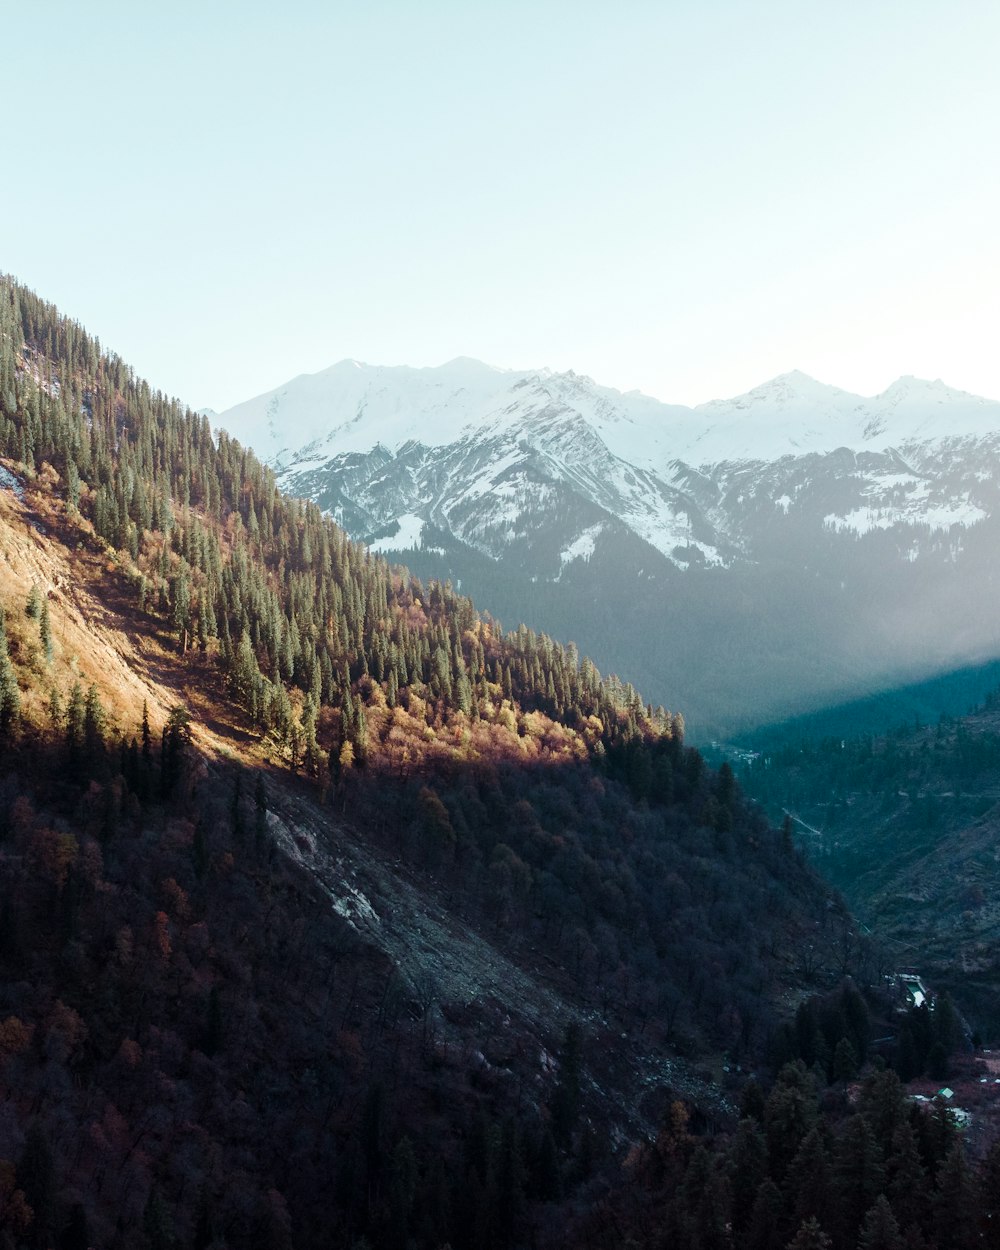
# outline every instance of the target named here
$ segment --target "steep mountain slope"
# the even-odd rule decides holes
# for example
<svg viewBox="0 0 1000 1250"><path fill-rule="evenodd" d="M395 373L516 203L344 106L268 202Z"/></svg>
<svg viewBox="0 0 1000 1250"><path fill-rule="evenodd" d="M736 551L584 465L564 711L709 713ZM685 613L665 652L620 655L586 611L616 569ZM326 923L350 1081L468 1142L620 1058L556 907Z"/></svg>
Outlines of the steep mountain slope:
<svg viewBox="0 0 1000 1250"><path fill-rule="evenodd" d="M717 1120L731 1109L704 1066L726 1054L759 1064L787 1004L848 971L869 979L874 968L843 907L739 794L727 769L714 774L683 740L682 724L550 639L523 629L508 637L445 586L423 585L352 544L317 508L286 499L253 456L145 383L49 306L7 279L0 284L0 907L0 1230L17 1244L328 1246L332 1244L506 1246L535 1235L549 1201L571 1201L609 1150L653 1129L669 1097L684 1094Z"/></svg>
<svg viewBox="0 0 1000 1250"><path fill-rule="evenodd" d="M856 910L901 965L914 965L938 985L948 985L982 1033L992 1036L1000 1026L1000 963L995 945L1000 903L997 868L1000 827L1000 699L994 693L980 710L960 718L942 717L935 726L905 726L888 734L803 741L793 729L782 744L778 728L771 732L769 748L745 766L746 787L775 815L791 812L799 838L826 875L842 888Z"/></svg>
<svg viewBox="0 0 1000 1250"><path fill-rule="evenodd" d="M453 579L504 620L527 620L575 639L605 667L620 671L659 699L671 698L700 733L771 719L996 654L996 588L989 565L998 500L1000 404L908 377L869 400L790 373L735 399L687 409L603 388L575 374L515 373L460 359L438 369L375 368L349 360L231 409L217 419L275 466L284 487L315 502L376 550L402 554L417 573Z"/></svg>

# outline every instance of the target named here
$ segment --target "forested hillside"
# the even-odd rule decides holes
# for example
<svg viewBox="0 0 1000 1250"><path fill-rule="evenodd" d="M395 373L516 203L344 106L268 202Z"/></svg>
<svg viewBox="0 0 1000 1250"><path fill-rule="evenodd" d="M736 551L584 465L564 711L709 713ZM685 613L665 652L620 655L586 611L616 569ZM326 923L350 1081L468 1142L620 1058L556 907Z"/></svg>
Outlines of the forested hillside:
<svg viewBox="0 0 1000 1250"><path fill-rule="evenodd" d="M954 993L982 1034L993 1037L1000 1026L1000 975L995 942L1000 900L997 890L996 844L1000 810L1000 702L994 692L978 711L963 717L941 716L934 725L904 725L887 734L788 741L773 746L745 769L745 786L779 818L785 809L794 817L798 836L813 861L846 894L862 919L878 933L899 964L917 966Z"/></svg>
<svg viewBox="0 0 1000 1250"><path fill-rule="evenodd" d="M14 1247L505 1247L590 1237L633 1142L649 1141L685 1107L692 1133L722 1169L746 1072L802 1057L826 1083L865 1061L879 966L842 904L741 793L728 766L714 772L683 740L683 725L563 646L523 628L508 635L445 585L423 585L353 544L313 506L285 498L250 453L150 387L74 323L8 279L0 299L0 1237ZM829 995L844 1006L822 1015L827 1054L783 1024L799 1003L810 1021Z"/></svg>

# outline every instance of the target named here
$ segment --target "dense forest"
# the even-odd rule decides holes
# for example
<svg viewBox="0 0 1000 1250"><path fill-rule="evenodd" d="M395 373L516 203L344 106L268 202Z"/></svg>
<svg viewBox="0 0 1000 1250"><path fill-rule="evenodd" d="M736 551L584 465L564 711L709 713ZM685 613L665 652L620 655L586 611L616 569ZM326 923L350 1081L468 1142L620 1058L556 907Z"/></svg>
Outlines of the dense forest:
<svg viewBox="0 0 1000 1250"><path fill-rule="evenodd" d="M776 818L791 812L797 839L828 878L844 890L851 903L901 963L918 965L956 996L981 1034L992 1037L1000 1026L1000 972L995 949L996 870L995 850L1000 808L997 768L1000 763L1000 698L994 690L977 710L964 716L941 715L932 723L909 722L886 733L816 738L800 737L792 728L782 737L775 731L756 756L747 760L741 774L743 784Z"/></svg>
<svg viewBox="0 0 1000 1250"><path fill-rule="evenodd" d="M761 1247L809 1235L813 1217L838 1245L970 1244L971 1230L946 1239L940 1202L900 1220L896 1153L917 1151L918 1187L977 1186L944 1110L918 1123L892 1084L893 1112L868 1113L869 1102L889 1099L891 1072L869 1078L858 1115L845 1104L847 1083L882 1060L868 1043L896 1015L880 994L880 957L783 833L744 799L728 765L714 771L683 740L683 724L566 647L522 627L508 634L445 584L423 584L351 543L316 507L283 497L252 454L146 384L81 328L12 280L0 282L0 555L6 561L0 601L0 1239L12 1247L501 1247L534 1244L744 1245L753 1219ZM335 876L351 856L400 883L511 976L508 993L456 986L393 952L386 894L364 899L386 934L343 911L307 856L328 846ZM115 663L107 621L92 624L93 653L72 652L65 639L70 602L63 582L88 586L114 624L148 640L165 704L134 703L101 676ZM799 1199L794 1165L806 1146L832 1161L821 1198ZM875 1142L860 1181L841 1174L859 1120ZM37 550L67 571L48 585L21 558ZM831 1215L852 1183L850 1216Z"/></svg>

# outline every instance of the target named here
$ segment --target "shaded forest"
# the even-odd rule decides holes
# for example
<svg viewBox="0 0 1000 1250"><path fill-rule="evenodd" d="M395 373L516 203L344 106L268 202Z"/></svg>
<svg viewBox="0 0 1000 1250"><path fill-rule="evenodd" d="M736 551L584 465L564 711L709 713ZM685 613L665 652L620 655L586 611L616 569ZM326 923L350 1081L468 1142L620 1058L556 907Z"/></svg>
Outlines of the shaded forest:
<svg viewBox="0 0 1000 1250"><path fill-rule="evenodd" d="M899 965L920 967L959 1001L980 1034L993 1037L1000 1025L997 1006L1000 977L995 948L996 883L995 850L1000 808L997 767L1000 762L1000 702L994 691L977 711L961 717L942 715L933 723L900 725L889 733L809 739L791 732L744 766L740 776L749 793L780 819L785 809L791 814L797 838L812 861L845 892L861 919L871 926Z"/></svg>

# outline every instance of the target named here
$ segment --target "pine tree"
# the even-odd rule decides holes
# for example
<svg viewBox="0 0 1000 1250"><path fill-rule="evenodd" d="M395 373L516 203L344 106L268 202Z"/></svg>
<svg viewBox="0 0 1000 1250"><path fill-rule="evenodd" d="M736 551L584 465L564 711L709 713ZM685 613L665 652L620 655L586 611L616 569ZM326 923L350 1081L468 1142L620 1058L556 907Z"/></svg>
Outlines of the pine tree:
<svg viewBox="0 0 1000 1250"><path fill-rule="evenodd" d="M741 1235L749 1225L757 1193L767 1174L767 1145L758 1123L751 1119L745 1118L740 1121L729 1155L729 1167L731 1202L731 1220L734 1234Z"/></svg>
<svg viewBox="0 0 1000 1250"><path fill-rule="evenodd" d="M903 1250L904 1243L899 1231L898 1224L885 1195L880 1195L865 1217L858 1242L858 1250Z"/></svg>
<svg viewBox="0 0 1000 1250"><path fill-rule="evenodd" d="M60 730L63 725L63 717L64 715L61 698L57 687L53 685L50 691L48 703L49 722L53 730Z"/></svg>
<svg viewBox="0 0 1000 1250"><path fill-rule="evenodd" d="M956 1141L947 1154L938 1171L936 1191L933 1196L934 1224L938 1250L964 1250L971 1245L975 1194L972 1177L961 1143Z"/></svg>
<svg viewBox="0 0 1000 1250"><path fill-rule="evenodd" d="M887 1068L876 1072L866 1079L862 1089L860 1105L862 1113L871 1127L876 1140L885 1156L891 1151L895 1133L904 1120L906 1108L903 1091L898 1075L891 1069Z"/></svg>
<svg viewBox="0 0 1000 1250"><path fill-rule="evenodd" d="M832 1179L829 1157L821 1128L817 1126L808 1133L788 1168L784 1188L795 1226L813 1217L824 1227L833 1227Z"/></svg>
<svg viewBox="0 0 1000 1250"><path fill-rule="evenodd" d="M815 1218L810 1218L802 1222L793 1240L788 1245L788 1250L830 1250L832 1243L830 1238L824 1233L820 1224Z"/></svg>
<svg viewBox="0 0 1000 1250"><path fill-rule="evenodd" d="M949 994L945 991L935 997L932 1019L932 1030L934 1042L940 1045L946 1059L952 1055L962 1041L962 1031L959 1018Z"/></svg>
<svg viewBox="0 0 1000 1250"><path fill-rule="evenodd" d="M170 797L173 793L182 773L183 765L191 744L191 719L187 709L181 706L175 706L169 713L168 720L163 732L161 783L164 797Z"/></svg>
<svg viewBox="0 0 1000 1250"><path fill-rule="evenodd" d="M858 1075L859 1060L854 1047L849 1038L843 1036L838 1042L833 1055L833 1077L835 1081L851 1081Z"/></svg>
<svg viewBox="0 0 1000 1250"><path fill-rule="evenodd" d="M86 751L88 756L93 760L104 748L105 714L95 685L92 683L88 689L83 708L83 738Z"/></svg>
<svg viewBox="0 0 1000 1250"><path fill-rule="evenodd" d="M85 732L85 710L84 697L79 682L75 681L71 689L66 714L66 738L68 754L71 768L76 769L83 751Z"/></svg>
<svg viewBox="0 0 1000 1250"><path fill-rule="evenodd" d="M925 1170L921 1162L916 1135L910 1123L904 1123L896 1130L886 1168L888 1180L887 1192L894 1212L901 1228L905 1229L911 1224L921 1224L927 1203L927 1180Z"/></svg>
<svg viewBox="0 0 1000 1250"><path fill-rule="evenodd" d="M877 1141L868 1123L859 1113L849 1119L842 1135L837 1143L834 1168L839 1212L845 1240L849 1243L854 1239L864 1218L882 1187L883 1175L882 1154Z"/></svg>
<svg viewBox="0 0 1000 1250"><path fill-rule="evenodd" d="M815 1088L813 1079L800 1061L783 1067L766 1103L764 1119L771 1175L778 1181L782 1180L788 1165L816 1120Z"/></svg>
<svg viewBox="0 0 1000 1250"><path fill-rule="evenodd" d="M20 694L15 674L9 656L5 625L2 610L0 610L0 738L8 737L19 719L20 711Z"/></svg>
<svg viewBox="0 0 1000 1250"><path fill-rule="evenodd" d="M780 1191L772 1179L766 1178L757 1193L745 1242L746 1250L783 1250L787 1239L784 1232L786 1216L785 1204Z"/></svg>
<svg viewBox="0 0 1000 1250"><path fill-rule="evenodd" d="M48 603L47 598L42 600L39 618L39 633L44 655L47 662L51 662L53 655L53 648Z"/></svg>

